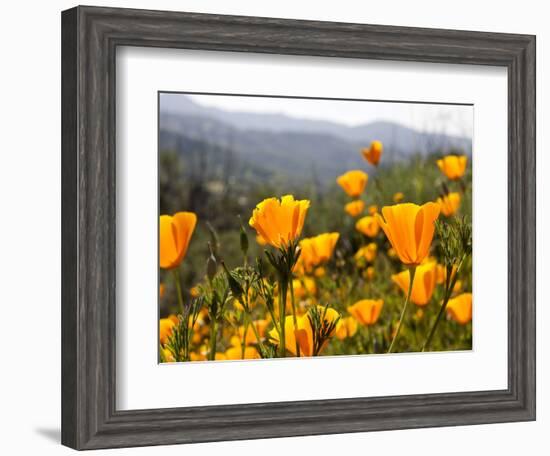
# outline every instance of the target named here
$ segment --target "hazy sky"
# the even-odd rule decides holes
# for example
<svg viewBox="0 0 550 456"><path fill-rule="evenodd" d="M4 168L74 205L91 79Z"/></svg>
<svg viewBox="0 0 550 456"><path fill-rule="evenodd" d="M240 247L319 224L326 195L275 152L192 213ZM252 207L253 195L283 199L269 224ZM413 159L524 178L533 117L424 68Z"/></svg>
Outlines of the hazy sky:
<svg viewBox="0 0 550 456"><path fill-rule="evenodd" d="M206 106L216 107L229 111L240 111L266 113L280 113L296 117L331 121L352 126L379 120L393 121L423 131L473 137L473 106L408 103L356 101L293 99L262 97L202 95L189 95L194 102Z"/></svg>

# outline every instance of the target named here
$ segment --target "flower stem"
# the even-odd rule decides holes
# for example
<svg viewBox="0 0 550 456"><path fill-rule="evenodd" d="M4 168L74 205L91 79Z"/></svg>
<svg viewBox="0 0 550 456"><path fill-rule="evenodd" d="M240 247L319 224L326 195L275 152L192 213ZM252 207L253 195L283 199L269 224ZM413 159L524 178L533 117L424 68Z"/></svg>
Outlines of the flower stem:
<svg viewBox="0 0 550 456"><path fill-rule="evenodd" d="M410 298L412 292L414 279L416 270L416 266L409 266L409 270L410 280L409 287L406 299L400 317L396 331L387 353L392 353L393 348L396 341L399 335L404 318L408 305Z"/></svg>
<svg viewBox="0 0 550 456"><path fill-rule="evenodd" d="M256 327L252 318L252 313L250 309L250 304L249 300L248 289L245 295L245 305L246 303L245 312L245 320L247 323L246 328L248 327L248 323L251 326L257 341L259 347L262 354L265 353L265 348L260 337ZM245 335L244 339L246 342L246 337L247 329L245 329ZM243 350L243 359L244 357L244 348ZM275 322L275 319L272 320Z"/></svg>
<svg viewBox="0 0 550 456"><path fill-rule="evenodd" d="M216 348L217 328L217 324L215 319L213 318L211 322L210 333L210 345L209 356L209 360L215 360Z"/></svg>
<svg viewBox="0 0 550 456"><path fill-rule="evenodd" d="M260 348L261 353L263 353L265 352L265 348L263 344L262 340L254 323L252 320L250 314L248 317L250 320L250 326L252 329L257 341L258 345Z"/></svg>
<svg viewBox="0 0 550 456"><path fill-rule="evenodd" d="M460 177L458 180L458 181L460 185L461 191L464 195L466 192L466 184L464 182Z"/></svg>
<svg viewBox="0 0 550 456"><path fill-rule="evenodd" d="M275 329L279 337L281 336L281 331L279 327L279 323L276 318L275 315L272 310L268 308L269 313Z"/></svg>
<svg viewBox="0 0 550 456"><path fill-rule="evenodd" d="M369 353L369 351L371 344L371 337L370 330L368 325L365 325L364 335L366 342L366 353Z"/></svg>
<svg viewBox="0 0 550 456"><path fill-rule="evenodd" d="M189 361L189 350L190 340L193 330L194 329L189 327L189 323L190 313L188 313L185 319L184 346L184 361Z"/></svg>
<svg viewBox="0 0 550 456"><path fill-rule="evenodd" d="M291 303L293 315L293 322L295 334L296 353L297 357L301 357L300 351L300 347L298 341L296 337L296 332L298 328L296 312L295 300L294 293L292 276L289 281L289 286L291 299Z"/></svg>
<svg viewBox="0 0 550 456"><path fill-rule="evenodd" d="M174 269L172 270L175 283L177 292L177 296L180 309L180 312L183 317L184 313L184 308L183 295L181 286L179 273L178 269Z"/></svg>
<svg viewBox="0 0 550 456"><path fill-rule="evenodd" d="M279 344L280 348L280 357L286 357L285 323L286 315L286 284L283 284L282 279L279 283L279 308L280 330L281 328Z"/></svg>
<svg viewBox="0 0 550 456"><path fill-rule="evenodd" d="M247 336L249 323L248 320L247 315L245 310L244 324L243 327L243 338L241 342L241 359L244 359L245 355L246 344L246 340Z"/></svg>

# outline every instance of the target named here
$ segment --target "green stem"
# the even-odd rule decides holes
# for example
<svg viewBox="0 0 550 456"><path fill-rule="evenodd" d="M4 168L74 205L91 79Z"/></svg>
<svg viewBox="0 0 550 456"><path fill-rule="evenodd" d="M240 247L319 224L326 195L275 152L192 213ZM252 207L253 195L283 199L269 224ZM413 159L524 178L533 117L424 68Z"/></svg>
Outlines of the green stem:
<svg viewBox="0 0 550 456"><path fill-rule="evenodd" d="M246 310L245 312L243 328L244 329L243 334L243 338L241 342L241 359L244 359L245 356L246 342L247 335L249 322L246 316Z"/></svg>
<svg viewBox="0 0 550 456"><path fill-rule="evenodd" d="M265 348L261 338L253 321L252 320L250 314L248 317L250 320L250 325L256 338L258 345L262 354L265 353Z"/></svg>
<svg viewBox="0 0 550 456"><path fill-rule="evenodd" d="M298 328L296 312L295 300L294 293L292 276L289 281L289 286L291 298L291 303L293 315L293 321L295 333L295 337L296 351L297 357L301 357L300 351L300 347L298 341L296 337L296 332Z"/></svg>
<svg viewBox="0 0 550 456"><path fill-rule="evenodd" d="M269 313L275 329L279 337L281 336L281 331L279 327L279 323L275 317L275 316L271 309L268 308Z"/></svg>
<svg viewBox="0 0 550 456"><path fill-rule="evenodd" d="M177 295L178 301L180 308L180 312L183 317L184 314L184 308L183 295L181 286L179 273L178 269L174 269L172 270L177 292Z"/></svg>
<svg viewBox="0 0 550 456"><path fill-rule="evenodd" d="M366 325L365 328L366 349L366 353L369 353L369 351L371 347L371 338L370 329L368 325Z"/></svg>
<svg viewBox="0 0 550 456"><path fill-rule="evenodd" d="M184 325L185 323L184 342L184 361L188 361L189 359L189 350L190 340L193 330L193 329L189 327L189 319L190 315L188 314L186 319L185 320Z"/></svg>
<svg viewBox="0 0 550 456"><path fill-rule="evenodd" d="M399 335L404 318L408 305L412 291L415 274L416 270L416 266L410 266L409 269L410 280L409 287L405 303L403 307L395 334L388 350L388 353L392 353L393 348L396 341Z"/></svg>
<svg viewBox="0 0 550 456"><path fill-rule="evenodd" d="M430 345L437 328L442 316L445 311L458 277L458 273L460 269L465 258L465 255L459 263L455 272L450 281L448 276L452 275L452 266L447 273L446 288L443 304L442 304L434 322L431 328L428 336L422 348L422 352L426 351Z"/></svg>
<svg viewBox="0 0 550 456"><path fill-rule="evenodd" d="M286 283L284 286L282 279L279 283L279 310L280 330L281 328L279 344L280 348L280 357L286 357L286 349L285 330L286 308Z"/></svg>
<svg viewBox="0 0 550 456"><path fill-rule="evenodd" d="M264 350L264 346L260 336L255 325L253 321L251 321L251 326L252 328L258 344L263 352ZM249 318L251 318L250 315Z"/></svg>
<svg viewBox="0 0 550 456"><path fill-rule="evenodd" d="M466 192L466 185L462 179L460 177L458 180L462 193L465 194Z"/></svg>
<svg viewBox="0 0 550 456"><path fill-rule="evenodd" d="M213 318L211 319L210 338L210 345L209 356L209 360L215 360L216 348L217 328L217 324L215 319Z"/></svg>
<svg viewBox="0 0 550 456"><path fill-rule="evenodd" d="M245 312L245 318L252 328L261 352L262 354L265 353L265 349L255 325L252 318L252 313L250 309L250 305L248 293L247 291L245 298L246 307ZM246 333L247 331L245 329L245 341L246 339Z"/></svg>
<svg viewBox="0 0 550 456"><path fill-rule="evenodd" d="M383 191L383 187L381 182L380 179L376 178L374 179L375 185L375 186L377 189L379 194L382 195Z"/></svg>

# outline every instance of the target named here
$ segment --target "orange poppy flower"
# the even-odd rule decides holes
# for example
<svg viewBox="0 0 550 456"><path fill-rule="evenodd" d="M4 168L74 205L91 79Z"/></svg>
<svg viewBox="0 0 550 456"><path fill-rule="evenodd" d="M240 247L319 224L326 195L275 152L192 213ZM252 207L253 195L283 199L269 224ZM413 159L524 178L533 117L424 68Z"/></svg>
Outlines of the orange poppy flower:
<svg viewBox="0 0 550 456"><path fill-rule="evenodd" d="M382 213L383 217L377 214L375 216L401 261L407 265L419 265L428 256L435 229L434 221L439 217L440 207L437 203L430 202L420 206L410 203L399 204L392 206L387 206L382 209Z"/></svg>
<svg viewBox="0 0 550 456"><path fill-rule="evenodd" d="M190 240L196 225L197 218L195 214L191 212L177 212L174 216L166 215L160 216L159 231L159 242L160 240L159 253L160 267L164 269L171 269L179 266L186 254Z"/></svg>
<svg viewBox="0 0 550 456"><path fill-rule="evenodd" d="M343 340L354 335L357 331L358 327L357 321L354 317L350 316L349 317L341 318L337 323L335 335L339 340Z"/></svg>
<svg viewBox="0 0 550 456"><path fill-rule="evenodd" d="M472 293L464 293L449 300L447 306L447 312L449 316L460 324L464 325L472 320Z"/></svg>
<svg viewBox="0 0 550 456"><path fill-rule="evenodd" d="M356 222L355 227L358 231L369 237L374 238L379 233L380 226L375 216L369 216L365 216L360 219Z"/></svg>
<svg viewBox="0 0 550 456"><path fill-rule="evenodd" d="M457 180L461 178L464 174L466 169L467 163L467 156L463 155L460 156L456 155L448 155L436 161L437 165L441 171L448 179L453 180Z"/></svg>
<svg viewBox="0 0 550 456"><path fill-rule="evenodd" d="M347 309L361 324L366 326L375 324L377 321L381 312L384 302L384 301L380 299L376 300L368 299L363 299L348 307Z"/></svg>
<svg viewBox="0 0 550 456"><path fill-rule="evenodd" d="M352 217L356 217L362 213L365 207L365 203L361 200L355 200L346 204L344 208L347 213Z"/></svg>
<svg viewBox="0 0 550 456"><path fill-rule="evenodd" d="M300 236L304 223L307 211L311 202L307 200L295 200L292 195L285 195L280 200L277 198L268 198L259 203L254 210L252 216L249 221L249 225L254 228L265 242L277 248L285 247Z"/></svg>
<svg viewBox="0 0 550 456"><path fill-rule="evenodd" d="M337 182L344 190L350 197L355 198L359 197L364 190L368 180L368 174L360 170L351 170L342 175L337 178Z"/></svg>
<svg viewBox="0 0 550 456"><path fill-rule="evenodd" d="M383 145L381 141L376 140L371 142L370 148L365 148L361 151L364 158L371 164L377 166L380 160L381 156L383 152Z"/></svg>
<svg viewBox="0 0 550 456"><path fill-rule="evenodd" d="M454 215L458 210L460 206L461 200L460 193L456 192L452 192L437 199L437 203L441 206L441 211L444 215L448 217Z"/></svg>
<svg viewBox="0 0 550 456"><path fill-rule="evenodd" d="M415 274L410 300L417 305L422 306L428 304L433 294L437 279L436 264L432 262L421 265L417 267ZM408 292L410 281L410 273L408 269L397 274L392 275L392 280L399 286L406 296Z"/></svg>
<svg viewBox="0 0 550 456"><path fill-rule="evenodd" d="M300 356L305 357L313 356L314 352L314 348L313 329L309 318L307 314L297 317L297 326L295 329L292 315L285 318L285 348L291 353L296 356L296 343L298 343L300 350ZM324 322L328 324L337 320L340 316L338 312L329 307L324 315ZM277 344L279 343L279 336L274 327L269 333L272 340ZM321 315L325 312L324 308L319 307ZM320 351L324 348L323 346Z"/></svg>

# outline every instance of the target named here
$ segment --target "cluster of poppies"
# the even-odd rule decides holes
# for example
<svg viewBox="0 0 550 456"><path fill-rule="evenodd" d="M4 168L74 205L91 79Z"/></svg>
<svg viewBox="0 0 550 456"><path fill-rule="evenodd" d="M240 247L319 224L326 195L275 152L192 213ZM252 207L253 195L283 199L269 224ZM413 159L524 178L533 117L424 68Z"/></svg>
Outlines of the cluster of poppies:
<svg viewBox="0 0 550 456"><path fill-rule="evenodd" d="M179 305L179 313L159 319L160 360L164 362L310 356L325 354L352 354L366 352L418 351L428 349L444 315L454 325L469 325L472 318L472 294L462 291L463 285L460 275L469 254L465 233L472 232L464 220L455 223L465 188L462 180L467 167L467 156L448 154L435 162L448 181L437 199L419 204L404 202L405 194L393 194L393 204L383 206L380 212L377 205L367 206L362 197L370 177L364 170L350 170L335 179L349 198L343 209L354 221L353 227L363 240L353 252L341 253L338 248L343 232L325 232L303 239L302 232L309 211L315 210L310 201L297 199L292 195L268 198L257 204L248 222L249 228L240 226L243 264L232 271L227 268L218 249L212 248L204 281L189 290L184 291L179 274L198 219L194 213L186 212L160 216L160 268L171 272L173 294ZM426 323L421 345L412 348L398 341L406 321L409 302L417 306L416 318L422 318L422 311L431 301L435 307L434 318ZM378 332L369 333L380 321L384 313L387 289L374 285L378 273L376 263L382 256L393 265L387 276L378 279L393 284L402 294L401 303L393 305ZM371 166L377 167L384 152L381 141L374 141L360 153ZM256 241L266 249L260 258L248 258L248 240L251 228L254 232ZM437 243L443 253L438 259L434 254L434 238L439 234ZM165 299L165 284L161 283L161 299ZM442 287L434 300L436 286ZM457 191L448 191L452 183Z"/></svg>

